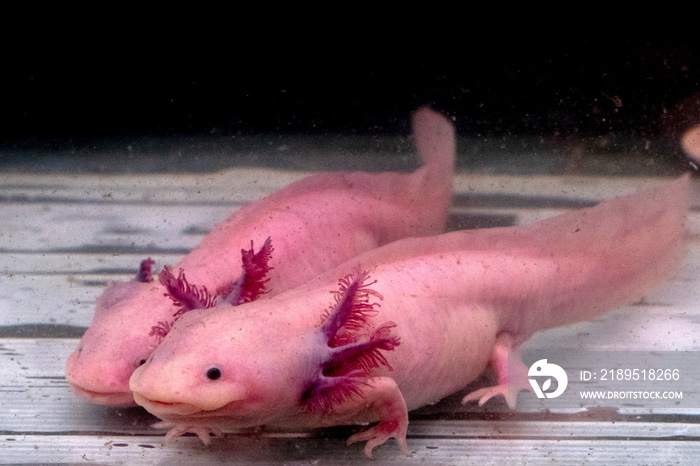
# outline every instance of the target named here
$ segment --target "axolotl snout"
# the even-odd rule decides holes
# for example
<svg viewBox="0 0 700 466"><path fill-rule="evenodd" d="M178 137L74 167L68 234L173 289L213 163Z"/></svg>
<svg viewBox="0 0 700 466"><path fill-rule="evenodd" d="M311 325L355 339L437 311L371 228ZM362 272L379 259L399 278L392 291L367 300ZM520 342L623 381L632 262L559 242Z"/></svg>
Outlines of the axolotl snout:
<svg viewBox="0 0 700 466"><path fill-rule="evenodd" d="M303 285L276 296L242 305L233 313L227 305L192 311L181 318L147 362L135 371L129 384L137 403L164 421L160 426L172 428L166 438L193 431L208 443L210 433L260 426L302 428L378 422L375 426L350 437L349 443L366 440L365 454L393 436L405 454L408 411L438 400L465 387L491 363L498 377L498 384L469 394L463 400L485 400L502 394L512 406L516 401L508 386L528 387L527 380L508 380L507 355L537 331L592 318L641 297L647 289L660 281L683 255L684 223L689 204L689 177L685 176L648 191L607 201L595 206L524 226L453 232L432 237L403 239L361 255Z"/></svg>
<svg viewBox="0 0 700 466"><path fill-rule="evenodd" d="M412 173L327 173L314 175L292 184L265 198L243 207L213 229L200 244L172 268L175 275L182 269L191 284L216 292L231 286L241 275L241 250L253 243L258 249L270 238L274 250L269 259L265 286L269 296L302 284L361 253L403 237L430 235L443 232L451 201L455 150L454 127L448 118L428 108L422 108L413 113L414 143L423 165ZM87 401L108 405L134 405L128 385L129 379L135 368L145 361L158 344L158 339L149 333L160 321L169 324L176 310L162 283L149 275L149 263L145 262L137 278L130 282L110 284L98 300L93 321L76 350L67 361L66 376L74 391Z"/></svg>

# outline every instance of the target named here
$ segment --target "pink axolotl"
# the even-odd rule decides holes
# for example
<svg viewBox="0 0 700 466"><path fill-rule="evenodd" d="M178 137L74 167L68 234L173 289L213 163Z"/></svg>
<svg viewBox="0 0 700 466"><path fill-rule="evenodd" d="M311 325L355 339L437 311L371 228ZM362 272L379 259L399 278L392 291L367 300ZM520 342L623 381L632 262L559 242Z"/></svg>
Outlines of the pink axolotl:
<svg viewBox="0 0 700 466"><path fill-rule="evenodd" d="M368 430L351 436L347 442L366 441L365 454L394 436L402 452L407 453L406 434L409 411L434 402L465 387L491 363L499 384L468 394L463 402L503 395L512 406L516 402L508 384L507 354L538 331L592 318L641 297L649 287L659 282L683 255L684 222L689 205L689 179L687 175L648 191L606 201L595 206L524 226L453 232L430 237L404 239L365 253L291 291L240 306L234 314L226 304L185 313L145 364L135 371L129 383L136 402L164 421L159 427L172 427L165 440L189 432L197 433L206 444L223 430L257 427L306 428L379 422ZM526 380L511 380L518 388L529 386Z"/></svg>
<svg viewBox="0 0 700 466"><path fill-rule="evenodd" d="M192 285L215 292L230 287L241 274L241 248L253 243L259 248L270 237L274 249L267 264L265 288L269 296L300 285L361 253L403 237L430 235L443 232L451 201L455 151L454 127L446 117L428 108L421 108L413 114L414 141L423 166L412 173L328 173L315 175L294 183L263 199L243 207L217 226L186 256L172 267L173 276L183 269ZM136 279L130 282L110 284L98 300L93 321L76 350L67 361L66 376L74 391L88 402L118 406L135 405L128 384L132 372L147 359L170 324L177 309L161 282L150 275L151 262L145 261ZM166 327L162 333L152 335L157 324Z"/></svg>

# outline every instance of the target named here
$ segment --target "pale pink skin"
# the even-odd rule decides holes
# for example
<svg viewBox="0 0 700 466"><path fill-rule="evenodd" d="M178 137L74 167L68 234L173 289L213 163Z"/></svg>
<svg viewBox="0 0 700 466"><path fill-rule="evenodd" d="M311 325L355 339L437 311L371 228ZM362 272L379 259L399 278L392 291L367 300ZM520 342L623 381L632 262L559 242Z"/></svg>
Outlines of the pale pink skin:
<svg viewBox="0 0 700 466"><path fill-rule="evenodd" d="M692 128L685 132L681 139L681 146L686 155L691 158L696 167L700 166L700 125Z"/></svg>
<svg viewBox="0 0 700 466"><path fill-rule="evenodd" d="M272 298L242 305L233 314L227 306L190 312L180 319L151 358L132 375L130 386L137 402L164 421L161 426L173 427L167 439L189 431L197 433L207 444L210 433L260 426L302 428L380 421L378 425L351 437L348 442L367 440L365 454L394 436L405 454L408 411L439 400L467 386L491 363L498 374L499 385L474 392L463 399L483 401L502 394L514 405L507 383L507 354L539 330L591 319L607 311L640 298L648 288L658 283L683 255L684 220L689 206L689 179L687 175L656 188L526 226L454 232L432 237L404 239L363 254L303 285ZM390 320L398 325L392 331L401 338L400 346L384 353L393 371L383 368L372 373L360 396L353 396L324 413L308 411L301 398L329 350L319 329L340 279L360 266L371 273L372 289L383 295L378 314L369 320L374 328ZM221 379L209 380L205 374L212 366L221 369ZM527 381L510 381L523 387Z"/></svg>
<svg viewBox="0 0 700 466"><path fill-rule="evenodd" d="M416 147L423 166L412 173L336 173L318 174L292 184L261 200L245 206L213 229L195 249L172 267L175 273L182 267L189 282L213 291L237 278L241 272L241 248L249 248L252 240L256 251L269 236L274 250L271 257L267 297L302 284L361 253L403 237L432 235L443 231L451 202L455 149L454 125L442 115L427 108L421 108L413 114L413 128ZM89 402L117 406L135 405L128 385L131 374L155 349L157 340L148 334L159 321L170 321L175 310L157 279L150 283L133 282L110 284L98 301L93 321L76 350L67 361L66 376L75 392Z"/></svg>

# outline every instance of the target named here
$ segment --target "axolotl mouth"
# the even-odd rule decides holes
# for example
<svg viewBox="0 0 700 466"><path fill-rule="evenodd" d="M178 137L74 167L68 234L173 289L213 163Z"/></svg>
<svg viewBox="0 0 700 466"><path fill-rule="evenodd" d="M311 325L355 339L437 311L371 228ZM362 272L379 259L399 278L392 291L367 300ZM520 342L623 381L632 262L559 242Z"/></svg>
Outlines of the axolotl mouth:
<svg viewBox="0 0 700 466"><path fill-rule="evenodd" d="M137 406L131 392L101 392L89 390L69 382L69 384L74 393L83 399L91 403L116 407L132 407Z"/></svg>
<svg viewBox="0 0 700 466"><path fill-rule="evenodd" d="M194 416L206 413L211 414L211 411L206 411L201 408L188 403L170 402L149 399L134 391L133 395L135 402L143 407L148 411L158 417L166 417L170 418L176 416Z"/></svg>

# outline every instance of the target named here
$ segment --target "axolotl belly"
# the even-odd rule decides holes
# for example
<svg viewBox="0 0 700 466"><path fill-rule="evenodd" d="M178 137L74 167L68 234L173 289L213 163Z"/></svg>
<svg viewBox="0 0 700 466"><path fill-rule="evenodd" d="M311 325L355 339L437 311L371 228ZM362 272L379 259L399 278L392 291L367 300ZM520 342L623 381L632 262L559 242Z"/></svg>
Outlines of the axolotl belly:
<svg viewBox="0 0 700 466"><path fill-rule="evenodd" d="M231 286L241 275L241 250L253 244L259 248L270 238L273 251L269 256L266 290L268 297L299 285L359 254L402 237L430 235L443 232L451 200L455 147L454 129L449 119L429 108L421 108L413 114L414 141L423 166L412 173L329 173L315 175L294 183L263 199L245 206L212 230L195 249L173 267L174 274L183 269L190 284L215 292ZM168 326L177 310L165 293L164 285L150 276L150 263L145 262L135 281L110 284L97 302L93 321L76 350L67 361L66 376L74 391L87 401L108 405L134 405L133 399L127 382L135 368L146 360L160 340L150 330L160 324Z"/></svg>
<svg viewBox="0 0 700 466"><path fill-rule="evenodd" d="M348 443L366 440L365 454L393 436L405 454L408 411L443 398L465 387L491 363L497 374L498 384L467 395L464 400L485 400L503 394L512 406L515 402L508 390L507 353L540 330L592 318L642 296L648 288L659 282L683 255L684 220L689 206L689 177L685 176L648 191L603 202L598 205L525 226L454 232L432 237L403 239L361 255L301 286L271 298L239 306L233 313L229 305L190 312L181 319L145 364L135 371L130 382L136 402L161 419L163 427L172 427L167 439L189 431L209 442L209 434L229 429L269 426L301 428L379 422L372 427L351 437Z"/></svg>

